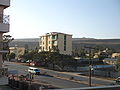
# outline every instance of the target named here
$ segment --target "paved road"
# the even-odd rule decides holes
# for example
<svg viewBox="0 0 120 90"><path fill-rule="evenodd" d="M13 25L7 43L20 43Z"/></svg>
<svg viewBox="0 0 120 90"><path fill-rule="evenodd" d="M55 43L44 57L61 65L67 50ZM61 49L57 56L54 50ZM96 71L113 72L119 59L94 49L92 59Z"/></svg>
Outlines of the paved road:
<svg viewBox="0 0 120 90"><path fill-rule="evenodd" d="M68 80L66 80L54 77L49 76L45 76L41 75L39 76L35 76L35 81L44 83L48 84L61 88L77 88L84 87L88 87L88 85L84 84L82 84ZM17 70L18 72L18 74L22 74L26 75L27 73L28 72L24 71L28 69L28 66L26 66L16 63L6 62L4 63L7 68L8 66L8 70ZM47 72L43 70L42 70L42 72Z"/></svg>
<svg viewBox="0 0 120 90"><path fill-rule="evenodd" d="M37 79L40 83L41 79L43 82L47 82L49 84L55 85L60 87L63 88L72 88L77 87L75 88L80 87L85 87L89 85L87 85L88 83L88 79L90 79L86 76L82 76L74 73L66 72L61 72L45 69L41 68L42 73L43 72L48 72L46 73L55 77L51 77L39 76L34 78ZM9 70L14 69L14 70L18 70L18 73L21 74L26 74L28 73L24 71L28 69L28 66L20 65L22 64L17 64L9 62L4 63L8 65L7 68L8 66ZM111 85L109 84L116 82L112 80L107 80L105 79L92 77L92 86L96 86L107 85ZM80 81L75 82L68 80L55 78L56 76L63 77L67 79L71 78L69 77L75 77L73 78Z"/></svg>
<svg viewBox="0 0 120 90"><path fill-rule="evenodd" d="M87 76L78 75L78 73L64 72L60 72L46 69L42 69L40 70L46 71L49 75L53 75L62 77L70 79L68 78L73 77L75 78L73 79L79 80L82 84L82 82L85 83L85 82L88 83L89 79L89 77ZM116 82L112 80L108 80L104 78L100 78L92 77L92 82L93 86L97 86L106 85L112 85L110 84L114 83Z"/></svg>

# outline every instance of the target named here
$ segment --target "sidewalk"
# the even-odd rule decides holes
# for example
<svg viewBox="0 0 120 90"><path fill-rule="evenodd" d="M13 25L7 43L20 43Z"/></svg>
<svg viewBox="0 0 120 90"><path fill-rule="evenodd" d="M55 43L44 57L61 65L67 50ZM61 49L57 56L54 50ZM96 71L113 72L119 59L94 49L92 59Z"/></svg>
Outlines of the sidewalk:
<svg viewBox="0 0 120 90"><path fill-rule="evenodd" d="M7 85L8 83L8 77L2 76L4 77L0 77L0 85Z"/></svg>

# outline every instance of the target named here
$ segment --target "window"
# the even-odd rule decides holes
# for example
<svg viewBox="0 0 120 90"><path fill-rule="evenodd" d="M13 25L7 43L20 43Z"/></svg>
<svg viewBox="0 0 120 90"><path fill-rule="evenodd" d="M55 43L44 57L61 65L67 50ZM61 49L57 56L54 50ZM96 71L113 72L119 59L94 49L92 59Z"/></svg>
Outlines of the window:
<svg viewBox="0 0 120 90"><path fill-rule="evenodd" d="M50 51L50 47L49 45L49 49Z"/></svg>
<svg viewBox="0 0 120 90"><path fill-rule="evenodd" d="M52 35L52 39L56 39L56 35Z"/></svg>
<svg viewBox="0 0 120 90"><path fill-rule="evenodd" d="M40 45L39 49L43 48L41 47Z"/></svg>
<svg viewBox="0 0 120 90"><path fill-rule="evenodd" d="M58 35L57 33L56 39L58 39Z"/></svg>
<svg viewBox="0 0 120 90"><path fill-rule="evenodd" d="M64 36L64 40L66 40L66 33Z"/></svg>
<svg viewBox="0 0 120 90"><path fill-rule="evenodd" d="M64 45L64 51L66 51L66 45Z"/></svg>
<svg viewBox="0 0 120 90"><path fill-rule="evenodd" d="M64 36L64 51L66 51L66 33Z"/></svg>
<svg viewBox="0 0 120 90"><path fill-rule="evenodd" d="M52 44L56 43L54 42L56 41L52 41Z"/></svg>

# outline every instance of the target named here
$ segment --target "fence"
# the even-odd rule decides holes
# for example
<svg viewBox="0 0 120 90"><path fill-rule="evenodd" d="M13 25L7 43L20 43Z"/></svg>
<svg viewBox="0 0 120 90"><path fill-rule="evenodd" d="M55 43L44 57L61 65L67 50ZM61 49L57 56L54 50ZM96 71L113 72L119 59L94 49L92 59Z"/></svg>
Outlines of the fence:
<svg viewBox="0 0 120 90"><path fill-rule="evenodd" d="M120 77L120 73L109 71L104 71L98 70L94 70L94 73L92 74L105 77L115 78Z"/></svg>

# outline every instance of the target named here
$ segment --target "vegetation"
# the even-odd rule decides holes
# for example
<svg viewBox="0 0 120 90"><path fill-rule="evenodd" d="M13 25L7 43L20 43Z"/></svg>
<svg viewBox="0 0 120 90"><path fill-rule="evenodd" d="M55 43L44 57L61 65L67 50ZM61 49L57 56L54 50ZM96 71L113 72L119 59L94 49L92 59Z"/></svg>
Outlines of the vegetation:
<svg viewBox="0 0 120 90"><path fill-rule="evenodd" d="M16 57L15 53L9 53L11 54L7 54L7 58L10 59L8 60L15 59L15 55Z"/></svg>
<svg viewBox="0 0 120 90"><path fill-rule="evenodd" d="M20 58L23 58L25 60L31 60L36 63L39 63L40 66L42 66L53 69L56 69L56 67L62 70L66 67L70 67L75 68L78 66L81 66L81 63L74 59L73 57L77 57L86 58L88 59L89 58L89 54L87 57L87 53L88 55L89 53L86 49L82 48L80 50L76 48L73 52L73 56L66 55L60 54L58 49L55 47L48 52L49 51L46 51L38 52L38 48L36 47L34 50L30 51L29 52L26 48L25 53L25 54L20 56ZM99 61L99 64L103 64L102 59L106 58L111 52L108 51L113 51L109 49L107 50L108 52L103 52L101 51L106 50L101 47L96 47L96 48L92 50L91 54L92 58L91 56L92 59L94 55L94 53L98 53L100 50L101 52L98 57L99 57L100 61ZM83 63L85 64L83 65L89 64L89 60L88 62L84 61L86 62L81 62ZM98 62L95 61L91 63L96 64L98 63Z"/></svg>
<svg viewBox="0 0 120 90"><path fill-rule="evenodd" d="M75 48L72 53L74 57L78 57L85 58L87 57L86 54L87 53L85 49L83 48L77 49L79 48Z"/></svg>
<svg viewBox="0 0 120 90"><path fill-rule="evenodd" d="M52 69L56 69L54 68L56 67L60 69L63 69L65 66L76 67L76 63L72 56L60 54L59 51L60 50L55 50L55 52L52 51L52 50L48 52L49 51L45 52L47 51L38 52L38 51L37 47L36 49L31 51L32 52L27 52L23 55L21 57L26 60L33 60L33 62L36 62L41 64L41 66L48 67Z"/></svg>

